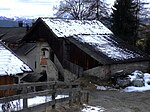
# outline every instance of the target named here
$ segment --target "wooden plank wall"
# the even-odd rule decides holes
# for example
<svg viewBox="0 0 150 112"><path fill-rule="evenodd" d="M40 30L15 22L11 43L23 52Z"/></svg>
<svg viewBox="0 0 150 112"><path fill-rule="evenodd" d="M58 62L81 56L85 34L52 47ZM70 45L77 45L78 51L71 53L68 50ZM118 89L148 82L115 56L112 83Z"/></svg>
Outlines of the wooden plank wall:
<svg viewBox="0 0 150 112"><path fill-rule="evenodd" d="M7 76L1 76L0 79L0 85L9 85L7 84L11 85L9 84L14 84L15 80L15 77ZM11 90L7 89L9 90L0 90L0 97L6 97L12 95L14 95L16 93L15 90Z"/></svg>
<svg viewBox="0 0 150 112"><path fill-rule="evenodd" d="M64 68L70 71L75 74L79 77L81 77L83 74L83 68L73 63L69 62L69 61L64 59Z"/></svg>
<svg viewBox="0 0 150 112"><path fill-rule="evenodd" d="M75 45L71 43L70 44L70 51L67 51L70 56L68 57L71 59L66 59L73 63L80 66L85 70L98 66L98 62L89 55Z"/></svg>

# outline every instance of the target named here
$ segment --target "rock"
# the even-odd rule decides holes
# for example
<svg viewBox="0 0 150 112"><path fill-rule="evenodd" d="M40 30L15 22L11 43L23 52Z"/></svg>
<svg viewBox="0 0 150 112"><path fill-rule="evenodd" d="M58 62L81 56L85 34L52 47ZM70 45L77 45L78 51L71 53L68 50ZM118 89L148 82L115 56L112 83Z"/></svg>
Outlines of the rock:
<svg viewBox="0 0 150 112"><path fill-rule="evenodd" d="M132 85L136 87L140 87L144 86L144 80L142 79L136 79L132 81Z"/></svg>
<svg viewBox="0 0 150 112"><path fill-rule="evenodd" d="M150 85L150 81L148 81L147 84Z"/></svg>
<svg viewBox="0 0 150 112"><path fill-rule="evenodd" d="M136 78L139 79L143 79L144 77L144 73L141 71L136 70L134 73L135 76L136 74Z"/></svg>
<svg viewBox="0 0 150 112"><path fill-rule="evenodd" d="M119 87L124 88L130 85L131 83L130 78L129 77L125 77L125 78L120 77L119 79L118 77L116 83Z"/></svg>
<svg viewBox="0 0 150 112"><path fill-rule="evenodd" d="M125 72L122 70L118 71L116 71L113 75L112 73L112 77L116 77L114 78L121 77L128 77L129 74Z"/></svg>
<svg viewBox="0 0 150 112"><path fill-rule="evenodd" d="M118 71L114 74L113 74L111 78L113 85L114 83L115 88L124 88L130 85L131 83L130 79L127 73L126 74L123 70L119 70L121 71Z"/></svg>
<svg viewBox="0 0 150 112"><path fill-rule="evenodd" d="M128 77L127 73L126 73L122 70L118 71L117 71L113 74L112 75L111 80L114 85L116 85L117 84L117 80L120 79L122 79Z"/></svg>

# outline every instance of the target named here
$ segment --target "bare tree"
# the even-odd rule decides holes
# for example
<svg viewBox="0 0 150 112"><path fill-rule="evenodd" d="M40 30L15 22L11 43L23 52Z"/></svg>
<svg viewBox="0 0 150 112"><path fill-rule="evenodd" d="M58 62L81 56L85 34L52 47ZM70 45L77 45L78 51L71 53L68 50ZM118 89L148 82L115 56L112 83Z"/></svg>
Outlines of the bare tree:
<svg viewBox="0 0 150 112"><path fill-rule="evenodd" d="M150 16L150 12L148 7L144 7L147 5L150 5L150 3L140 0L136 0L138 4L140 12L139 10L139 16L144 17L148 16L149 14Z"/></svg>
<svg viewBox="0 0 150 112"><path fill-rule="evenodd" d="M103 17L106 16L108 16L108 4L106 4L104 0L103 1L97 0L63 0L65 1L61 1L59 8L57 8L58 10L56 14L57 17L64 18L80 19L98 19L98 20Z"/></svg>

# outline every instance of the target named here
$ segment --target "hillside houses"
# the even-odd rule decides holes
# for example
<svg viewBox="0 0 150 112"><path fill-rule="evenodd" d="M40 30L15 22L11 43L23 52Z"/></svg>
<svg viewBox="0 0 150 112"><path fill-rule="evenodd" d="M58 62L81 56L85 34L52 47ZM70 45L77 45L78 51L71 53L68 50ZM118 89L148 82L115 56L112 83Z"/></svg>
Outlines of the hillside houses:
<svg viewBox="0 0 150 112"><path fill-rule="evenodd" d="M137 69L143 71L149 71L149 56L128 45L124 42L113 35L113 33L100 22L95 20L91 21L85 20L79 21L81 20L67 20L59 19L43 18L39 18L34 24L23 38L21 42L22 42L21 46L17 47L19 48L14 51L35 71L34 78L24 78L33 81L55 80L61 80L70 81L84 75L93 75L99 77L104 80L110 79L111 75L120 70L124 70L126 72L131 72Z"/></svg>

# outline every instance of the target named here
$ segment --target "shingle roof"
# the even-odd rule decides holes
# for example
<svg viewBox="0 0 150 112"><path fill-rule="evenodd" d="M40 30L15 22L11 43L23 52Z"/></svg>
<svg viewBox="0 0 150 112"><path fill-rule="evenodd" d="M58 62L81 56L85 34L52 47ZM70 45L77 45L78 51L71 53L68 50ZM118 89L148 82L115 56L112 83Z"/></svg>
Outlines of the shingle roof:
<svg viewBox="0 0 150 112"><path fill-rule="evenodd" d="M31 51L36 47L36 43L24 43L20 46L18 46L20 47L13 51L18 55L25 55L29 53Z"/></svg>
<svg viewBox="0 0 150 112"><path fill-rule="evenodd" d="M0 76L5 75L15 75L19 73L30 72L32 71L24 62L17 57L14 53L10 51L10 49L5 46L1 41L0 43Z"/></svg>
<svg viewBox="0 0 150 112"><path fill-rule="evenodd" d="M21 40L24 36L26 33L26 28L24 27L0 27L0 34L1 40L3 40L5 42L17 42Z"/></svg>

